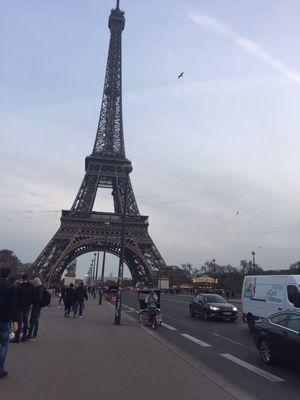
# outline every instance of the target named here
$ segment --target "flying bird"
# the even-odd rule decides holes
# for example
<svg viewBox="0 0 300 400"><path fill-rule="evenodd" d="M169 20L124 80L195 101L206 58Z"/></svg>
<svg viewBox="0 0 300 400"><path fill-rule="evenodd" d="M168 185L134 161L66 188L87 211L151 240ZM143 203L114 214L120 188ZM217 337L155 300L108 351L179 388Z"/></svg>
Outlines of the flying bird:
<svg viewBox="0 0 300 400"><path fill-rule="evenodd" d="M183 77L185 73L186 72L182 72L178 75L178 79L183 78Z"/></svg>

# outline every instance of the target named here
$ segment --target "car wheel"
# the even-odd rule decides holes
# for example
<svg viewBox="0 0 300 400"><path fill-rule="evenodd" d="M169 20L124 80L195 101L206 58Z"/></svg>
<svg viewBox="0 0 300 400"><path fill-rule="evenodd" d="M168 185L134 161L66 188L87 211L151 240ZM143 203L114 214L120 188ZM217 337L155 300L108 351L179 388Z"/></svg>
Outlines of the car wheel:
<svg viewBox="0 0 300 400"><path fill-rule="evenodd" d="M191 317L195 317L195 314L192 308L190 308L190 315Z"/></svg>
<svg viewBox="0 0 300 400"><path fill-rule="evenodd" d="M203 314L203 319L206 321L210 320L209 319L209 315L207 311L205 310Z"/></svg>
<svg viewBox="0 0 300 400"><path fill-rule="evenodd" d="M261 357L263 362L270 365L275 363L275 358L273 353L272 348L270 344L267 339L263 339L260 341L259 348L260 355Z"/></svg>
<svg viewBox="0 0 300 400"><path fill-rule="evenodd" d="M233 323L237 321L235 320L238 318L231 318L230 321L231 322Z"/></svg>
<svg viewBox="0 0 300 400"><path fill-rule="evenodd" d="M250 332L252 333L254 330L255 321L252 315L247 315L247 322Z"/></svg>

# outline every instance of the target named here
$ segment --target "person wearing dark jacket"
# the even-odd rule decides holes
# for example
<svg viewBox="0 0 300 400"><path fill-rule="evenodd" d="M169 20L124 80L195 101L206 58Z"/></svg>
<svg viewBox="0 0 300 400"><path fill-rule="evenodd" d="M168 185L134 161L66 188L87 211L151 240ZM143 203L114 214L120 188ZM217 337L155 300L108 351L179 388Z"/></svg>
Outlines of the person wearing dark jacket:
<svg viewBox="0 0 300 400"><path fill-rule="evenodd" d="M20 341L21 331L22 329L22 342L25 342L27 338L28 328L28 321L29 317L30 309L33 299L33 288L32 284L28 278L28 274L24 273L20 282L17 287L18 305L18 312L19 316L18 321L18 328L14 342L17 343Z"/></svg>
<svg viewBox="0 0 300 400"><path fill-rule="evenodd" d="M41 309L41 305L44 289L44 288L41 281L37 276L32 282L33 288L33 292L32 305L30 319L29 323L28 340L33 341L35 341L37 336L39 325L39 320Z"/></svg>
<svg viewBox="0 0 300 400"><path fill-rule="evenodd" d="M13 331L16 331L18 328L17 319L18 321L17 306L17 292L15 287L10 283L8 279L11 272L10 268L3 267L0 272L0 379L8 375L8 373L5 369L4 366L7 354L9 341L10 323L13 322Z"/></svg>
<svg viewBox="0 0 300 400"><path fill-rule="evenodd" d="M73 306L72 304L73 316L75 318L77 318L79 303L79 299L78 284L75 285L74 295Z"/></svg>
<svg viewBox="0 0 300 400"><path fill-rule="evenodd" d="M79 286L76 288L78 305L79 305L79 318L81 318L83 314L84 306L84 301L89 299L88 298L87 291L85 287L83 282L81 282ZM76 310L76 316L77 314L77 308Z"/></svg>
<svg viewBox="0 0 300 400"><path fill-rule="evenodd" d="M73 283L70 283L69 287L66 288L65 293L64 300L65 308L65 312L64 316L67 317L69 317L70 313L76 299L75 298L75 289Z"/></svg>

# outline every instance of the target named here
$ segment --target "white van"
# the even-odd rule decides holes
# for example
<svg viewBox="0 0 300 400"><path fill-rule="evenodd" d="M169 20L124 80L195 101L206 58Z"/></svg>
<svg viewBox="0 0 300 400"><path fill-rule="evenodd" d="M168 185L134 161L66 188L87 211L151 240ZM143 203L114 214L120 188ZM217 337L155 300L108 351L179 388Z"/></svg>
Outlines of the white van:
<svg viewBox="0 0 300 400"><path fill-rule="evenodd" d="M247 322L250 330L253 330L255 320L267 317L279 311L286 310L300 311L300 275L259 275L257 276L245 276L244 279L242 293L243 318L244 322Z"/></svg>

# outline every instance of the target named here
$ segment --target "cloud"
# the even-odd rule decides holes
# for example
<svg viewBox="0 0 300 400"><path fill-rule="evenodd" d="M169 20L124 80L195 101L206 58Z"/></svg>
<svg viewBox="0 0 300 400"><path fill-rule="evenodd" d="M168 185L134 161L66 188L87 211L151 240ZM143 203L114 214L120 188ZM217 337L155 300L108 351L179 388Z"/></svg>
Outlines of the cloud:
<svg viewBox="0 0 300 400"><path fill-rule="evenodd" d="M46 197L46 195L39 193L32 192L28 192L27 194L34 197Z"/></svg>
<svg viewBox="0 0 300 400"><path fill-rule="evenodd" d="M280 60L274 57L261 47L257 44L251 40L247 38L242 36L216 19L210 15L202 13L197 13L195 14L190 14L189 16L195 23L204 28L210 31L218 34L232 41L246 52L251 55L263 61L267 64L283 74L287 78L292 82L300 86L300 74L292 70L288 67Z"/></svg>

